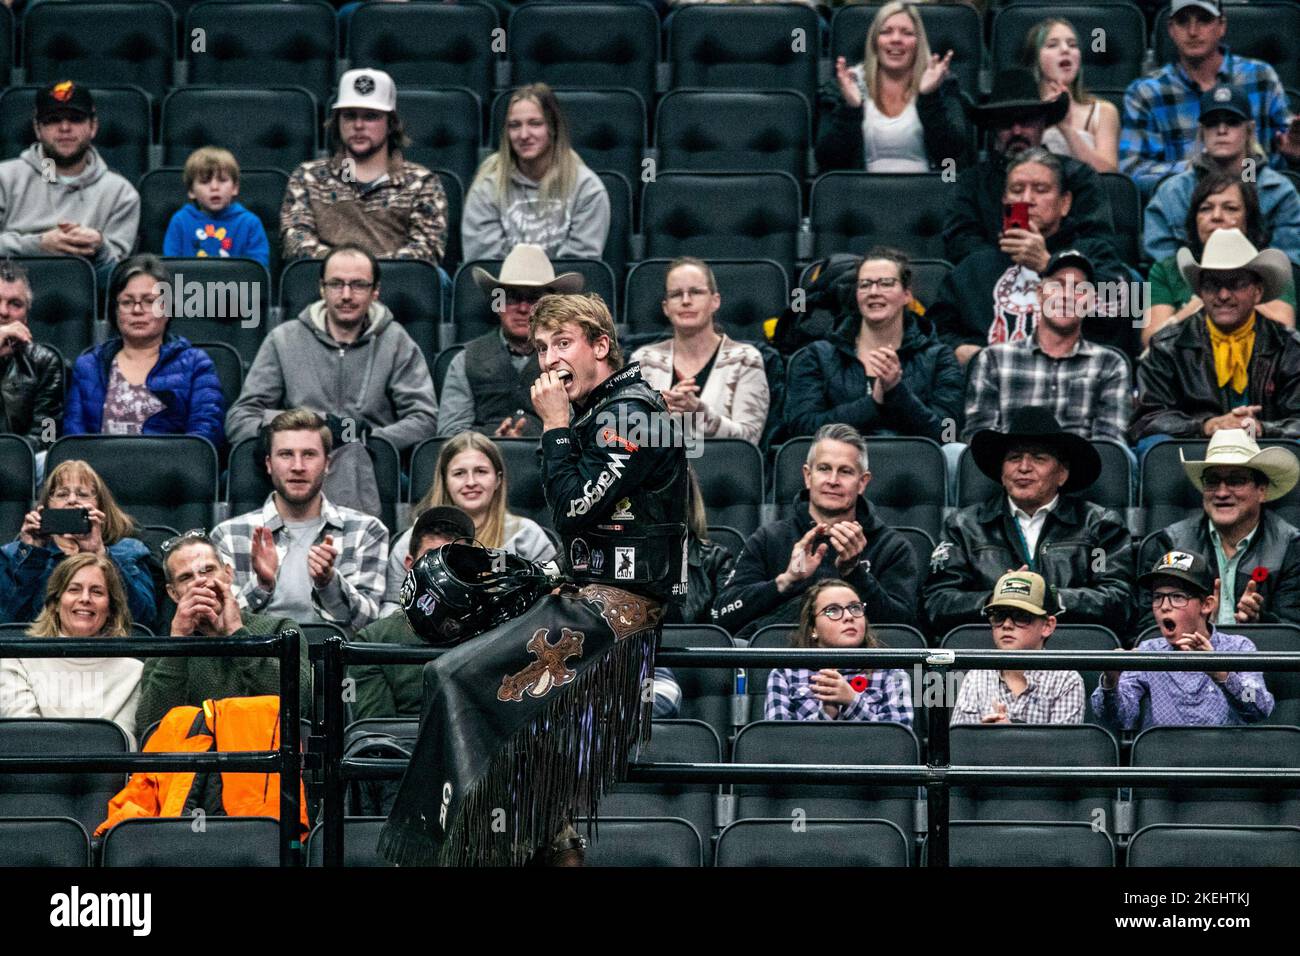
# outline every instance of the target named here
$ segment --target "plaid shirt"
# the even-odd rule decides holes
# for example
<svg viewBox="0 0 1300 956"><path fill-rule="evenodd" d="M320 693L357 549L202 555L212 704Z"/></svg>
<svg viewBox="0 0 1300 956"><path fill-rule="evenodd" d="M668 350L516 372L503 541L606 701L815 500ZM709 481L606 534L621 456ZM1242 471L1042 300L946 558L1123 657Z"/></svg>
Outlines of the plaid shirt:
<svg viewBox="0 0 1300 956"><path fill-rule="evenodd" d="M988 346L974 357L967 387L963 440L969 442L972 435L982 429L1004 430L1011 410L1022 407L1048 408L1066 431L1088 439L1111 438L1125 443L1132 405L1130 372L1124 358L1115 350L1080 339L1066 358L1054 358L1043 352L1035 339Z"/></svg>
<svg viewBox="0 0 1300 956"><path fill-rule="evenodd" d="M1197 137L1202 89L1187 74L1176 59L1150 76L1137 79L1130 84L1125 94L1121 137L1119 145L1119 169L1137 181L1147 196L1166 174L1187 170L1189 156ZM1290 114L1285 91L1273 67L1262 61L1230 54L1226 46L1220 46L1223 59L1216 81L1240 88L1250 101L1258 139L1267 151L1271 151L1277 133L1286 129ZM1269 165L1279 169L1288 169L1286 157L1275 153Z"/></svg>
<svg viewBox="0 0 1300 956"><path fill-rule="evenodd" d="M810 679L816 671L802 668L794 669L775 668L769 673L764 714L766 720L831 720L894 721L911 727L914 720L909 673L902 669L877 670L870 671L867 687L856 694L852 703L840 706L836 718L827 716L821 701L812 696ZM842 676L847 680L865 672L841 670Z"/></svg>
<svg viewBox="0 0 1300 956"><path fill-rule="evenodd" d="M1000 670L969 671L963 680L950 720L951 724L979 724L984 716L995 712L995 704L1003 703L1010 722L1032 724L1065 724L1082 722L1085 702L1083 680L1076 671L1024 671L1027 688L1019 696L1013 695Z"/></svg>
<svg viewBox="0 0 1300 956"><path fill-rule="evenodd" d="M385 595L388 548L388 531L378 519L357 510L334 505L322 496L321 514L325 521L315 543L330 534L338 551L333 579L324 589L313 588L312 601L323 619L347 629L360 629L376 619ZM283 534L284 523L275 506L273 494L268 496L262 508L227 520L214 529L211 540L225 560L233 566L236 597L241 605L256 613L263 611L274 593L260 586L252 568L251 545L254 529L264 526L271 529L280 563L284 561L288 546Z"/></svg>

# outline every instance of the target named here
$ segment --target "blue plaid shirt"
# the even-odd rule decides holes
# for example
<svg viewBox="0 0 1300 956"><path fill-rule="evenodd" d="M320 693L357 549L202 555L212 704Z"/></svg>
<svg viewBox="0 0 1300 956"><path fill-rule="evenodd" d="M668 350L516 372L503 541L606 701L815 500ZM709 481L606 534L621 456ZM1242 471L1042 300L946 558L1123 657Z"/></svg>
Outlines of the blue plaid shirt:
<svg viewBox="0 0 1300 956"><path fill-rule="evenodd" d="M1119 169L1137 181L1145 196L1149 196L1158 182L1169 173L1185 171L1197 136L1202 90L1175 59L1150 76L1139 78L1129 85L1125 93L1121 136L1119 146ZM1232 54L1222 45L1223 61L1217 77L1218 81L1240 88L1250 100L1257 137L1266 150L1271 152L1276 135L1287 128L1290 114L1285 91L1273 67L1262 61ZM1286 157L1275 153L1268 165L1283 170L1289 168Z"/></svg>
<svg viewBox="0 0 1300 956"><path fill-rule="evenodd" d="M909 674L903 669L874 670L869 673L867 688L856 694L852 703L840 706L835 719L828 716L821 701L812 695L811 678L816 670L775 668L769 673L764 714L766 720L835 720L890 721L912 726L913 710ZM847 680L866 672L841 670L841 675Z"/></svg>

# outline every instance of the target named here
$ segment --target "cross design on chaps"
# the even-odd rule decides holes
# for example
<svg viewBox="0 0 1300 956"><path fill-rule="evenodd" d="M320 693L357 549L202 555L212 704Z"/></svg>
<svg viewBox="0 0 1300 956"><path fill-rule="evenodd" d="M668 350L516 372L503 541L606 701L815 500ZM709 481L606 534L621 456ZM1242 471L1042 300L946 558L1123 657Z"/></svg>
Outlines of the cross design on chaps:
<svg viewBox="0 0 1300 956"><path fill-rule="evenodd" d="M554 687L564 686L574 679L576 672L568 667L565 662L569 657L581 655L584 639L583 633L564 627L558 641L553 644L548 641L549 628L541 627L536 630L524 648L538 658L516 674L504 676L497 694L497 700L521 702L525 692L536 698L542 697Z"/></svg>

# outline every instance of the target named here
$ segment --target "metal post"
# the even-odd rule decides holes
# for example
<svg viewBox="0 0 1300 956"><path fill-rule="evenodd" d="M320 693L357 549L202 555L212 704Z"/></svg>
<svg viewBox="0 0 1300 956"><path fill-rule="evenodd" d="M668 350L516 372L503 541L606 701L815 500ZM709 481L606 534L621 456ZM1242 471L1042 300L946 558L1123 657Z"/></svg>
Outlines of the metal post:
<svg viewBox="0 0 1300 956"><path fill-rule="evenodd" d="M302 846L299 835L301 807L299 798L301 783L299 650L303 638L297 629L287 629L279 637L279 652L281 717L280 742L280 867L290 867L299 865Z"/></svg>
<svg viewBox="0 0 1300 956"><path fill-rule="evenodd" d="M345 718L342 695L344 678L343 657L344 640L335 634L325 640L323 651L325 733L324 764L323 836L323 862L325 867L341 867L343 863L344 833L344 794L346 783L342 768L344 722Z"/></svg>
<svg viewBox="0 0 1300 956"><path fill-rule="evenodd" d="M952 704L948 692L949 666L955 658L951 652L940 651L929 656L924 665L937 681L940 691L937 705L926 699L928 722L928 767L940 771L934 780L927 785L927 868L947 868L949 864L949 832L950 794L944 773L950 765L949 738L949 726ZM922 683L922 693L931 681L925 679Z"/></svg>

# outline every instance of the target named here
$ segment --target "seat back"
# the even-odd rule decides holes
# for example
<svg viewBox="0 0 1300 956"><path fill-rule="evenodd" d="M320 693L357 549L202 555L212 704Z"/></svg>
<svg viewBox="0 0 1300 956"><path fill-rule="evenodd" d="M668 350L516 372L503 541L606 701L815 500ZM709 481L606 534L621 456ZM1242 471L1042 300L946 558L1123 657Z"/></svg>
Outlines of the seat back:
<svg viewBox="0 0 1300 956"><path fill-rule="evenodd" d="M807 175L811 135L808 100L793 90L701 90L681 89L666 93L657 106L655 126L660 169L667 170L726 170L785 171L800 181Z"/></svg>
<svg viewBox="0 0 1300 956"><path fill-rule="evenodd" d="M714 804L718 786L708 784L648 784L625 783L615 786L600 801L601 828L605 826L605 817L676 817L689 821L701 837L710 838L714 829ZM690 719L654 720L650 744L639 753L638 762L713 763L722 761L722 745L717 731L702 721Z"/></svg>
<svg viewBox="0 0 1300 956"><path fill-rule="evenodd" d="M445 89L449 87L468 87L483 101L490 97L496 78L496 55L492 48L498 27L497 12L487 3L465 1L454 4L363 4L353 14L348 31L348 59L353 64L365 64L388 72L399 90L414 87Z"/></svg>
<svg viewBox="0 0 1300 956"><path fill-rule="evenodd" d="M499 318L493 313L491 300L474 281L473 270L477 267L484 269L493 276L499 276L502 260L476 260L462 264L457 271L453 284L452 306L456 342L463 343L500 327ZM611 267L599 259L556 259L552 263L556 276L566 272L577 272L584 277L583 292L599 294L610 309L612 315L616 315L616 281Z"/></svg>
<svg viewBox="0 0 1300 956"><path fill-rule="evenodd" d="M511 13L507 30L512 83L516 86L540 82L555 86L631 88L649 102L655 91L659 44L659 21L650 5L638 4L587 2L579 3L552 2L520 6Z"/></svg>
<svg viewBox="0 0 1300 956"><path fill-rule="evenodd" d="M906 867L911 863L910 845L904 831L891 821L880 819L852 819L808 818L798 830L792 826L792 817L780 819L745 819L736 821L723 830L716 847L715 865L719 867Z"/></svg>
<svg viewBox="0 0 1300 956"><path fill-rule="evenodd" d="M733 669L710 667L691 668L673 667L673 674L682 691L679 719L697 721L707 724L716 734L721 742L731 737L734 727L732 700L735 688L735 673ZM664 625L660 645L662 649L690 647L730 648L735 645L729 634L719 626L704 624Z"/></svg>
<svg viewBox="0 0 1300 956"><path fill-rule="evenodd" d="M991 51L994 71L1021 66L1021 52L1031 28L1047 17L1066 19L1075 27L1082 56L1082 73L1087 86L1123 86L1140 76L1146 48L1146 22L1142 11L1133 3L1094 0L1086 3L1012 3L1000 9L993 17ZM1099 28L1106 40L1103 45L1091 41Z"/></svg>
<svg viewBox="0 0 1300 956"><path fill-rule="evenodd" d="M151 96L159 99L173 82L173 66L177 58L175 17L170 7L160 0L133 0L129 2L93 2L89 0L69 0L48 8L41 4L30 6L23 17L24 57L27 81L39 85L70 79L94 87L100 84L131 84L139 87Z"/></svg>
<svg viewBox="0 0 1300 956"><path fill-rule="evenodd" d="M478 157L482 142L482 105L478 95L466 86L435 89L404 89L399 85L397 108L412 142L403 152L404 158L432 169L452 170L462 183L471 181L478 166ZM448 215L448 239L454 232L459 235L459 216L454 223Z"/></svg>
<svg viewBox="0 0 1300 956"><path fill-rule="evenodd" d="M196 85L261 87L288 84L305 87L322 102L333 92L337 37L336 17L333 8L321 0L289 0L269 6L265 3L210 0L192 5L186 17L186 35L193 37L199 29L205 33L206 47L202 54L189 56L189 82Z"/></svg>
<svg viewBox="0 0 1300 956"><path fill-rule="evenodd" d="M735 558L739 558L743 551L746 538L735 529L722 525L708 525L707 530L707 536L710 541L721 546Z"/></svg>
<svg viewBox="0 0 1300 956"><path fill-rule="evenodd" d="M1026 822L963 821L952 823L949 832L949 866L954 867L1114 867L1115 851L1111 838L1105 831L1095 830L1089 822ZM928 837L924 853L928 862Z"/></svg>
<svg viewBox="0 0 1300 956"><path fill-rule="evenodd" d="M227 148L237 156L241 164L291 170L301 163L314 158L318 145L317 103L311 92L302 86L281 86L246 89L190 86L172 90L163 102L160 137L163 164L182 166L190 153L200 146L213 145Z"/></svg>
<svg viewBox="0 0 1300 956"><path fill-rule="evenodd" d="M238 398L242 387L244 368L240 355L232 346L223 342L194 342L195 347L202 349L212 359L217 376L220 381L223 395L224 407L228 410Z"/></svg>
<svg viewBox="0 0 1300 956"><path fill-rule="evenodd" d="M605 815L603 803L602 812L585 856L584 865L598 867L699 867L704 865L702 835L689 820L677 818L623 818ZM580 833L584 832L584 821L579 821L577 825Z"/></svg>
<svg viewBox="0 0 1300 956"><path fill-rule="evenodd" d="M978 90L978 78L983 56L983 30L979 11L966 4L919 4L916 8L920 15L931 51L940 54L952 49L954 55L950 65L950 72L957 77L964 93L974 97ZM831 26L831 60L843 55L850 65L861 63L864 57L865 41L874 18L883 3L863 3L837 8Z"/></svg>
<svg viewBox="0 0 1300 956"><path fill-rule="evenodd" d="M847 252L863 255L872 247L882 244L898 248L909 255L924 258L942 258L944 254L943 229L948 210L947 196L941 173L872 173L853 171L831 171L817 178L812 187L810 210L814 257Z"/></svg>
<svg viewBox="0 0 1300 956"><path fill-rule="evenodd" d="M1285 88L1300 88L1300 52L1288 38L1300 35L1300 10L1293 3L1250 0L1250 2L1227 2L1222 5L1227 22L1227 30L1224 40L1234 55L1259 59L1273 66ZM1162 7L1157 15L1152 33L1157 63L1164 64L1176 60L1176 51L1167 29L1170 8Z"/></svg>
<svg viewBox="0 0 1300 956"><path fill-rule="evenodd" d="M131 867L275 867L279 865L279 821L268 817L226 817L209 815L201 832L195 832L192 819L152 818L128 819L114 826L103 836L102 865L109 868Z"/></svg>
<svg viewBox="0 0 1300 956"><path fill-rule="evenodd" d="M139 86L95 86L91 90L96 106L99 128L92 144L110 169L134 183L149 166L149 147L152 137L149 96ZM32 121L36 92L40 86L12 86L0 94L0 148L5 156L15 156L36 140Z"/></svg>
<svg viewBox="0 0 1300 956"><path fill-rule="evenodd" d="M89 833L105 819L108 801L123 787L126 777L122 772L98 773L74 772L48 773L0 773L0 817L68 817L74 819ZM0 718L0 754L10 756L122 754L131 750L125 730L111 721L98 719Z"/></svg>
<svg viewBox="0 0 1300 956"><path fill-rule="evenodd" d="M173 315L168 329L193 341L223 341L234 348L243 362L251 364L264 337L270 320L271 290L271 275L260 262L245 258L169 258L163 260L173 274Z"/></svg>
<svg viewBox="0 0 1300 956"><path fill-rule="evenodd" d="M722 302L714 320L721 323L726 333L737 340L755 342L766 341L762 322L782 313L789 301L789 276L780 264L770 260L713 260L708 263L716 281ZM646 259L629 269L625 287L624 303L625 321L633 335L660 332L666 338L673 334L672 325L661 311L670 259Z"/></svg>
<svg viewBox="0 0 1300 956"><path fill-rule="evenodd" d="M10 434L0 434L0 534L11 540L16 536L26 514L30 509L35 498L35 460L31 448L21 436Z"/></svg>
<svg viewBox="0 0 1300 956"><path fill-rule="evenodd" d="M465 191L464 181L453 172L445 168L432 169L440 178L447 201L447 213L448 229L444 254L441 265L448 274L453 276L461 259L461 224Z"/></svg>
<svg viewBox="0 0 1300 956"><path fill-rule="evenodd" d="M91 863L91 844L87 830L77 820L66 817L42 818L0 818L0 867L89 867Z"/></svg>
<svg viewBox="0 0 1300 956"><path fill-rule="evenodd" d="M811 104L817 93L821 23L814 8L798 4L762 4L753 6L710 5L688 6L676 9L668 27L668 59L672 66L673 88L698 87L744 89L788 89L798 92Z"/></svg>
<svg viewBox="0 0 1300 956"><path fill-rule="evenodd" d="M1136 182L1125 174L1104 171L1099 178L1109 203L1113 226L1112 241L1122 262L1137 269L1145 259L1142 236L1144 220L1143 205L1139 188Z"/></svg>
<svg viewBox="0 0 1300 956"><path fill-rule="evenodd" d="M387 821L386 817L346 817L344 821L344 844L343 867L386 867L394 865L379 856L377 848L380 832ZM323 823L316 825L310 833L307 844L307 866L321 868L324 864L324 846Z"/></svg>
<svg viewBox="0 0 1300 956"><path fill-rule="evenodd" d="M603 259L613 272L618 284L622 283L627 261L631 253L631 237L633 233L633 191L628 178L618 170L607 169L595 171L606 189L610 204L610 223L603 254ZM614 313L614 319L618 320L620 314Z"/></svg>
<svg viewBox="0 0 1300 956"><path fill-rule="evenodd" d="M1294 867L1300 864L1300 826L1244 826L1222 825L1179 826L1171 824L1153 824L1143 828L1133 835L1128 846L1127 867L1178 867L1203 866L1210 860L1217 867Z"/></svg>
<svg viewBox="0 0 1300 956"><path fill-rule="evenodd" d="M1269 725L1288 726L1300 725L1300 671L1271 671L1264 674L1265 683L1275 702L1274 709L1262 723ZM1300 652L1300 625L1280 622L1269 624L1234 625L1230 630L1249 638L1260 652Z"/></svg>
<svg viewBox="0 0 1300 956"><path fill-rule="evenodd" d="M1183 519L1203 514L1203 495L1189 481L1180 461L1180 452L1187 461L1204 461L1208 440L1169 440L1153 446L1142 460L1140 471L1139 502L1145 514L1145 528L1160 529ZM1268 508L1291 524L1300 524L1300 486L1281 498L1269 503ZM1292 449L1295 443L1291 440L1262 438L1258 443L1261 448L1274 446Z"/></svg>
<svg viewBox="0 0 1300 956"><path fill-rule="evenodd" d="M538 454L538 441L534 438L495 438L502 455L508 480L508 507L511 512L530 518L547 527L551 525L550 510L546 503ZM430 438L416 446L412 454L410 469L410 496L412 504L417 503L431 487L436 472L438 455L447 438Z"/></svg>
<svg viewBox="0 0 1300 956"><path fill-rule="evenodd" d="M1122 518L1132 502L1131 460L1124 446L1113 440L1101 439L1092 441L1092 445L1102 458L1102 469L1096 481L1079 494L1082 499L1117 511ZM1002 485L994 482L978 468L968 447L962 451L959 461L957 479L957 504L959 508L982 503L1002 491Z"/></svg>
<svg viewBox="0 0 1300 956"><path fill-rule="evenodd" d="M464 350L464 345L453 345L439 352L431 368L435 391L435 395L441 397L444 382L451 363L455 356Z"/></svg>
<svg viewBox="0 0 1300 956"><path fill-rule="evenodd" d="M708 439L704 444L703 454L695 458L692 462L709 519L735 528L744 535L752 534L759 526L764 496L764 474L762 454L756 446L743 439Z"/></svg>
<svg viewBox="0 0 1300 956"><path fill-rule="evenodd" d="M98 311L94 269L88 261L79 257L59 256L36 256L15 259L27 270L34 297L28 316L28 324L35 340L55 348L67 359L73 359L94 343L94 324Z"/></svg>

